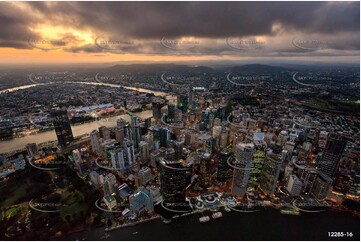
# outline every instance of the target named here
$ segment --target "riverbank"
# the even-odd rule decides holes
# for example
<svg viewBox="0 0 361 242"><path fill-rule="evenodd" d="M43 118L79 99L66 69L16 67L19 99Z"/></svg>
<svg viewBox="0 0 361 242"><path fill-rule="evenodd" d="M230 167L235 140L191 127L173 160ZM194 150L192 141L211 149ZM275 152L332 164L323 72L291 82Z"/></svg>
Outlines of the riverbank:
<svg viewBox="0 0 361 242"><path fill-rule="evenodd" d="M106 232L122 228L125 228L131 226L135 226L135 225L147 222L152 221L156 219L160 219L162 217L158 215L155 216L147 219L141 220L134 222L129 223L115 226L114 227L106 228L105 229Z"/></svg>

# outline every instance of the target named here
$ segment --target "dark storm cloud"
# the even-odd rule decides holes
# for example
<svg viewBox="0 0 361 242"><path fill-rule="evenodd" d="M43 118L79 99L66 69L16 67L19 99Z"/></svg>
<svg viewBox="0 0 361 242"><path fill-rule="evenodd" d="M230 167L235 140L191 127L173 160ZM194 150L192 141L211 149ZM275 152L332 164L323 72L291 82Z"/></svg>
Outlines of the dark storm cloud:
<svg viewBox="0 0 361 242"><path fill-rule="evenodd" d="M331 49L344 50L359 50L359 21L360 17L359 2L215 2L27 2L23 4L29 8L21 9L9 3L0 3L0 20L3 26L0 30L0 46L20 48L27 48L26 39L38 37L29 29L37 23L58 26L68 26L111 39L120 40L129 39L137 43L117 50L101 48L95 44L79 45L77 39L69 33L58 37L74 45L66 45L65 51L74 52L97 53L112 52L116 53L165 54L171 55L182 54L237 54L241 53L231 49L225 43L226 38L230 37L251 38L255 36L275 37L282 36L282 40L278 39L278 47L294 53L302 52L302 50L294 49L291 43L293 33L301 33L305 38L316 35L318 39L328 38L333 35L337 41L330 45ZM187 51L179 52L166 48L159 43L162 38L179 38L188 36L203 38L204 42ZM221 45L214 45L213 40L221 40ZM266 49L270 52L278 53L275 49ZM276 43L266 43L270 45Z"/></svg>
<svg viewBox="0 0 361 242"><path fill-rule="evenodd" d="M1 25L0 32L0 47L9 47L23 49L27 49L31 47L28 43L28 40L38 38L37 34L31 31L29 27L33 25L37 20L25 12L14 6L10 4L5 2L0 2L0 21Z"/></svg>
<svg viewBox="0 0 361 242"><path fill-rule="evenodd" d="M136 38L160 38L165 35L169 37L194 36L209 38L232 36L268 35L273 34L272 26L278 23L286 28L311 33L336 33L348 31L359 31L359 2L344 3L332 2L105 2L81 2L67 3L61 2L49 4L42 2L29 3L37 11L44 14L54 21L65 21L69 24L71 23L81 28L90 28L125 35Z"/></svg>

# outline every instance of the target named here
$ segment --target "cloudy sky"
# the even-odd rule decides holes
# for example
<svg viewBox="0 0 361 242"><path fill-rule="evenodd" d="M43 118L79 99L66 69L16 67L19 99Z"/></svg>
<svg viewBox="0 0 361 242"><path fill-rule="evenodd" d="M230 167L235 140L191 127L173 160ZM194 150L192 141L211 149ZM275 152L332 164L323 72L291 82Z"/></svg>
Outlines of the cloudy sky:
<svg viewBox="0 0 361 242"><path fill-rule="evenodd" d="M102 62L127 61L171 61L194 60L251 60L257 58L277 58L298 60L359 62L360 30L360 9L359 2L10 2L0 2L0 63Z"/></svg>

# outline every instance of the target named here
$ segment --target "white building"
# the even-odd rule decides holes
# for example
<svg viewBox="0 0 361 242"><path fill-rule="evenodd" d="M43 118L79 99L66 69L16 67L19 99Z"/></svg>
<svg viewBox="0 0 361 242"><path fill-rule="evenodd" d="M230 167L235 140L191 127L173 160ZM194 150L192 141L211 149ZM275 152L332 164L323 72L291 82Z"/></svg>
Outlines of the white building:
<svg viewBox="0 0 361 242"><path fill-rule="evenodd" d="M286 188L288 192L289 192L291 196L296 197L300 195L302 191L302 188L303 184L301 180L295 175L290 175L288 181L287 186Z"/></svg>

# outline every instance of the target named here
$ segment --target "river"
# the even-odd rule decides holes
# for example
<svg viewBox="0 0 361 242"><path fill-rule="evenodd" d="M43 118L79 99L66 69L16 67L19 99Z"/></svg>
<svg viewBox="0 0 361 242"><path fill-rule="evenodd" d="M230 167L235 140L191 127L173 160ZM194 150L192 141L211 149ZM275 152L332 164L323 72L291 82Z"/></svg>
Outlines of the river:
<svg viewBox="0 0 361 242"><path fill-rule="evenodd" d="M0 154L5 153L24 148L26 144L31 143L38 143L36 144L57 140L56 135L54 130L44 132L26 136L18 138L14 138L9 140L0 141ZM107 118L102 121L96 121L85 123L86 124L74 125L72 127L73 135L76 136L82 135L90 132L95 129L98 129L101 125L108 126L116 126L116 118L112 118L110 123ZM118 85L114 84L91 82L69 82L74 84L97 85L101 85L118 88L121 87L127 89L145 93L152 93L156 96L166 96L172 100L175 98L170 94L163 92L140 88ZM10 88L2 91L0 91L0 94L38 86L43 84L33 84L31 85L26 85L14 88ZM139 112L134 114L143 119L148 118L152 116L152 111L150 110ZM119 118L123 118L130 122L129 116L126 114L117 116Z"/></svg>
<svg viewBox="0 0 361 242"><path fill-rule="evenodd" d="M320 213L303 213L299 216L281 214L279 210L271 209L272 208L253 213L243 213L231 212L227 213L222 210L223 217L216 220L212 219L208 223L201 224L198 220L201 215L197 214L175 219L169 224L165 224L159 219L140 224L130 227L123 228L109 232L111 236L107 240L142 240L147 241L151 240L155 241L160 240L218 240L222 241L227 240L300 240L331 240L334 238L328 237L328 232L353 232L353 237L336 238L339 240L359 240L360 236L359 228L360 224L359 217L353 216L349 213L333 211L333 210ZM70 240L99 240L104 234L104 228L99 228L88 231L84 231L68 235L61 239Z"/></svg>

